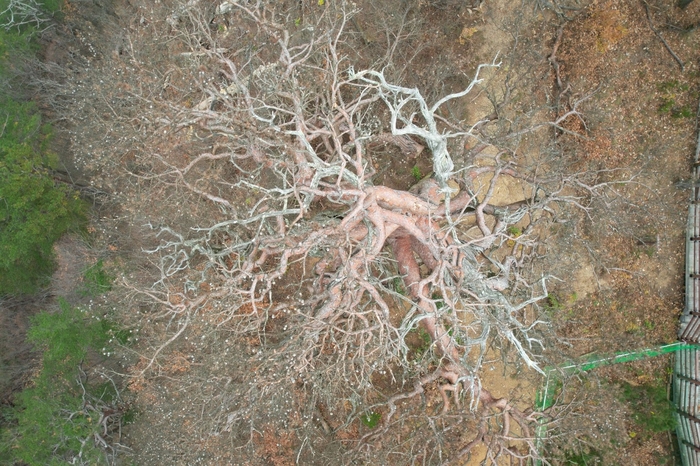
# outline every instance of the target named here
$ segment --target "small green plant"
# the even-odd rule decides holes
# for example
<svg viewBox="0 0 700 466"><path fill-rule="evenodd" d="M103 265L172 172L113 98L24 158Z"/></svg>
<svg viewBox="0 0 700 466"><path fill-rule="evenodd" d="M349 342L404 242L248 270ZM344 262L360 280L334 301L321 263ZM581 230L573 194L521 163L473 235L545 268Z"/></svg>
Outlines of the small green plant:
<svg viewBox="0 0 700 466"><path fill-rule="evenodd" d="M448 325L447 332L448 334L457 345L466 345L467 341L464 334L459 328L455 329L455 327L449 326Z"/></svg>
<svg viewBox="0 0 700 466"><path fill-rule="evenodd" d="M662 82L657 85L657 89L661 92L666 93L672 93L678 91L687 91L690 87L686 84L682 84L676 80L671 80Z"/></svg>
<svg viewBox="0 0 700 466"><path fill-rule="evenodd" d="M551 313L559 312L563 307L561 302L557 295L553 293L549 293L545 299L545 310Z"/></svg>
<svg viewBox="0 0 700 466"><path fill-rule="evenodd" d="M374 428L378 425L381 418L381 413L370 411L360 416L361 422L366 426L370 428Z"/></svg>
<svg viewBox="0 0 700 466"><path fill-rule="evenodd" d="M676 425L674 414L674 408L671 402L668 400L665 385L661 383L647 384L635 386L625 382L622 386L621 399L630 406L635 422L640 430L647 433L655 433L668 431L674 429Z"/></svg>
<svg viewBox="0 0 700 466"><path fill-rule="evenodd" d="M675 106L676 104L675 100L671 98L664 98L658 108L658 113L663 114L670 113Z"/></svg>
<svg viewBox="0 0 700 466"><path fill-rule="evenodd" d="M507 229L508 234L516 238L522 235L523 233L521 228L514 225L510 225Z"/></svg>
<svg viewBox="0 0 700 466"><path fill-rule="evenodd" d="M424 355L430 350L432 343L432 339L427 331L421 327L419 327L408 332L418 337L417 338L413 337L417 342L411 344L414 355L416 360L420 359Z"/></svg>
<svg viewBox="0 0 700 466"><path fill-rule="evenodd" d="M431 296L435 304L437 310L439 311L445 307L445 303L440 294L441 293L433 293L432 296ZM448 313L450 313L450 310L448 310Z"/></svg>
<svg viewBox="0 0 700 466"><path fill-rule="evenodd" d="M694 113L692 109L688 106L684 106L672 109L671 113L671 117L674 118L692 118L694 117Z"/></svg>
<svg viewBox="0 0 700 466"><path fill-rule="evenodd" d="M134 341L133 336L131 331L119 327L107 319L101 320L102 324L103 330L110 338L108 343L113 343L115 342L122 346L126 346L130 344Z"/></svg>
<svg viewBox="0 0 700 466"><path fill-rule="evenodd" d="M684 100L684 97L687 98L688 85L679 83L676 79L657 84L657 89L664 95L658 108L659 115L669 115L673 118L677 119L686 118L692 118L695 116L693 110L690 106L679 103L679 100Z"/></svg>
<svg viewBox="0 0 700 466"><path fill-rule="evenodd" d="M138 416L140 414L139 413L136 408L132 407L129 407L124 413L122 417L122 424L124 425L133 424Z"/></svg>
<svg viewBox="0 0 700 466"><path fill-rule="evenodd" d="M82 289L78 292L83 296L95 297L107 292L111 289L113 278L104 269L102 258L93 265L84 271L83 276L83 284Z"/></svg>
<svg viewBox="0 0 700 466"><path fill-rule="evenodd" d="M407 294L404 283L402 277L397 276L393 278L392 283L394 291L403 296L407 296Z"/></svg>
<svg viewBox="0 0 700 466"><path fill-rule="evenodd" d="M416 181L420 181L423 177L423 175L418 165L414 165L411 171L413 177L414 177Z"/></svg>
<svg viewBox="0 0 700 466"><path fill-rule="evenodd" d="M684 118L690 118L694 117L694 112L689 106L685 105L679 105L674 98L664 98L661 104L658 108L658 112L663 115L664 114L669 114L673 118L679 119Z"/></svg>

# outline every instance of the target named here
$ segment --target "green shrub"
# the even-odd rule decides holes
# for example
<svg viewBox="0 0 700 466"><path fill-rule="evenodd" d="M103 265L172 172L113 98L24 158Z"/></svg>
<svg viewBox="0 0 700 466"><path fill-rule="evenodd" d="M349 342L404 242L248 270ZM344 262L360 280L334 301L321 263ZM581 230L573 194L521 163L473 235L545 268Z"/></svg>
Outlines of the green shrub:
<svg viewBox="0 0 700 466"><path fill-rule="evenodd" d="M7 7L10 0L0 0L0 30L0 233L0 295L31 293L44 284L53 269L52 244L66 231L82 222L86 208L71 188L54 181L52 174L57 165L57 157L49 148L51 137L50 127L41 124L41 117L35 105L22 97L31 94L25 85L27 71L26 67L36 48L31 21L25 22L21 17L28 15L45 16L38 9L54 12L63 4L60 0L27 1L25 11L13 10L14 21L22 26L14 27Z"/></svg>
<svg viewBox="0 0 700 466"><path fill-rule="evenodd" d="M17 395L15 409L10 413L9 426L4 433L0 448L0 459L26 465L91 464L104 464L104 452L95 442L96 435L103 435L103 428L100 422L104 409L114 409L119 398L117 389L112 382L91 384L81 367L89 351L106 349L109 341L113 337L112 324L104 324L102 320L87 319L85 313L61 301L59 312L51 313L43 312L34 317L28 335L29 340L43 351L41 368L32 385Z"/></svg>
<svg viewBox="0 0 700 466"><path fill-rule="evenodd" d="M9 142L4 138L0 142L0 200L0 229L3 233L0 237L0 295L30 293L42 284L53 268L52 244L73 226L80 223L84 217L85 207L79 198L64 187L55 185L47 166L38 152L27 141ZM8 119L13 125L17 125L17 119Z"/></svg>
<svg viewBox="0 0 700 466"><path fill-rule="evenodd" d="M40 124L40 116L33 104L0 97L0 201L0 276L0 295L30 293L43 284L53 269L53 244L62 234L83 221L86 207L74 191L54 181L50 170L56 166L56 156L46 149L51 132Z"/></svg>
<svg viewBox="0 0 700 466"><path fill-rule="evenodd" d="M674 414L674 407L667 397L666 387L662 384L648 384L635 386L625 382L622 386L621 400L625 402L631 407L633 417L640 430L650 433L655 433L668 431L674 429L676 425Z"/></svg>
<svg viewBox="0 0 700 466"><path fill-rule="evenodd" d="M689 88L688 84L682 84L676 80L670 80L658 84L657 89L664 95L658 108L658 113L661 115L667 114L676 119L685 118L692 118L696 115L690 105L684 105L679 102L682 100L687 100Z"/></svg>

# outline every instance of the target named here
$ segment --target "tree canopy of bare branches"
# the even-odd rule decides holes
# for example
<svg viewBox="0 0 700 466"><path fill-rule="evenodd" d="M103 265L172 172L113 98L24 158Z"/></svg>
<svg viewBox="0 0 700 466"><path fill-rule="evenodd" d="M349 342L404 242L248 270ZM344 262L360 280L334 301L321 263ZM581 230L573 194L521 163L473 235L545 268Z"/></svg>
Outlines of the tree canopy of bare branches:
<svg viewBox="0 0 700 466"><path fill-rule="evenodd" d="M168 18L172 36L186 46L177 58L196 72L198 91L179 101L134 94L160 113L137 118L160 125L158 131L187 134L209 148L180 158L155 148L148 156L151 170L131 172L134 179L175 190L181 198L205 201L215 215L186 230L174 224L148 225L159 242L146 252L156 262L159 278L150 288L124 281L136 296L158 309L151 318L168 322L169 339L156 343L142 371L156 367L161 356L203 313L216 314L216 326L246 347L237 366L248 370L230 397L209 410L219 433L245 423L253 434L255 414L262 404L282 399L290 386L301 386L329 406L348 399L354 405L348 423L370 409L383 409L382 425L356 442L353 451L361 452L400 421L402 402L419 398L430 385L441 394L440 416L478 418L473 439L456 456L466 456L476 444L485 443L494 462L501 454L521 458L536 456L530 417L507 399L494 397L480 380L485 358L495 347L531 374L541 373L548 325L539 315L537 303L547 296L547 277L522 273L539 245L535 225L557 215L559 201L587 208L575 192L600 189L573 176L563 176L519 158L511 142L538 129L560 128L565 119L579 117L577 107L548 123L519 129L514 123L498 145L498 107L470 123L446 117L445 107L473 95L502 66L499 57L477 67L466 88L431 101L421 89L405 86L389 67L357 68L351 44L353 4L329 1L323 8L300 8L260 1L226 1L211 11L191 0ZM433 172L412 186L388 186L378 174L384 161L375 155L379 146L390 146L399 159L429 158ZM519 197L504 203L494 201L505 180L519 188ZM418 331L427 336L426 357L418 357L407 340ZM387 394L376 388L376 378L388 374L396 387L409 387ZM246 46L238 46L234 32L249 38ZM514 435L523 442L521 449L511 446Z"/></svg>

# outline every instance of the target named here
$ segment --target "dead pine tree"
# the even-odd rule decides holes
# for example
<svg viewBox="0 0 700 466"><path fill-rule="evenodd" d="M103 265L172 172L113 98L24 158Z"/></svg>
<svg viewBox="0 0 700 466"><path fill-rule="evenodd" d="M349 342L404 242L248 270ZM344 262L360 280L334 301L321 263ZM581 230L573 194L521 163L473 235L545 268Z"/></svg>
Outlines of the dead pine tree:
<svg viewBox="0 0 700 466"><path fill-rule="evenodd" d="M186 231L173 224L149 225L159 243L148 251L160 275L149 288L125 282L135 298L158 310L149 319L167 322L169 334L165 341L155 341L141 373L157 368L163 355L205 312L216 315L216 330L225 332L243 348L230 364L241 369L226 382L227 392L204 404L209 432L245 431L252 445L257 421L274 405L290 403L303 414L299 429L331 436L372 412L382 413L376 428L345 443L349 455L375 455L374 446L407 425L409 405L420 408L427 391L439 395L439 410L425 408L426 441L424 451L409 453L445 462L468 456L477 444L484 444L493 463L506 456L521 461L536 457L532 413L518 409L510 399L494 397L481 380L487 353L495 348L508 353L508 361L530 375L541 373L548 325L536 305L547 296L547 277L524 273L540 242L537 226L556 215L558 205L569 204L586 209L585 198L605 188L588 177L515 164L512 147L499 147L489 132L493 115L469 125L444 118L442 108L479 90L485 77L499 71L500 59L479 66L464 90L429 101L418 88L403 86L388 66L359 69L353 66L352 4L340 1L316 9L289 3L229 1L208 14L196 1L187 3L170 22L173 37L189 47L180 56L198 70L199 102L152 102L166 131L183 131L210 142L210 149L191 154L185 162L166 152L149 153L152 171L132 173L133 178L177 191L185 209L203 201L215 208L216 216ZM375 147L384 144L404 158L429 157L433 173L412 187L397 189L380 183ZM561 125L565 118L580 118L577 105L550 122L513 130L508 140ZM507 179L516 181L524 193L521 199L501 205L492 202L501 183ZM443 451L446 433L469 421L475 435L449 452ZM233 25L248 36L247 46L222 33ZM344 412L339 426L327 420L324 411ZM421 358L411 336L426 336ZM305 393L304 403L287 398L293 389ZM377 387L377 379L388 377L392 391ZM299 447L314 450L313 441Z"/></svg>

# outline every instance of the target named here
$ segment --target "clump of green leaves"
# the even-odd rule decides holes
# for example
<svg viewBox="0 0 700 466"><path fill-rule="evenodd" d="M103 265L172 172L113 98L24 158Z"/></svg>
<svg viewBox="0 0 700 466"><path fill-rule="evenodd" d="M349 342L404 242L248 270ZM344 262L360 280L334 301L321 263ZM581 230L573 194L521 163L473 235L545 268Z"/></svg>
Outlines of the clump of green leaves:
<svg viewBox="0 0 700 466"><path fill-rule="evenodd" d="M41 367L32 386L18 394L15 408L9 415L9 428L3 433L0 457L19 464L40 465L67 464L79 458L82 464L104 464L104 452L95 441L96 435L104 435L101 416L103 408L114 407L119 397L117 387L111 382L90 384L81 366L90 351L106 351L110 341L114 338L113 325L97 319L88 319L84 312L61 301L59 311L54 313L42 312L33 318L27 338L42 350Z"/></svg>
<svg viewBox="0 0 700 466"><path fill-rule="evenodd" d="M548 312L552 313L562 310L563 306L558 296L553 293L549 293L545 299L545 307Z"/></svg>
<svg viewBox="0 0 700 466"><path fill-rule="evenodd" d="M376 427L381 419L381 413L371 411L363 414L360 417L361 422L366 426L370 428Z"/></svg>
<svg viewBox="0 0 700 466"><path fill-rule="evenodd" d="M662 102L658 108L658 112L661 114L669 114L673 118L692 118L694 114L693 110L689 106L685 105L679 105L674 98L667 97L662 100Z"/></svg>
<svg viewBox="0 0 700 466"><path fill-rule="evenodd" d="M670 80L662 82L657 85L657 89L661 92L669 94L680 91L687 91L689 88L687 84L682 84L676 80Z"/></svg>
<svg viewBox="0 0 700 466"><path fill-rule="evenodd" d="M413 177L414 177L416 181L420 181L423 177L423 175L418 165L414 165L411 171Z"/></svg>
<svg viewBox="0 0 700 466"><path fill-rule="evenodd" d="M513 225L512 225L507 228L507 230L508 234L516 238L521 236L523 233L521 228L517 226Z"/></svg>
<svg viewBox="0 0 700 466"><path fill-rule="evenodd" d="M649 433L655 433L668 431L674 429L676 425L674 414L674 408L671 402L668 400L666 388L662 383L647 384L641 385L632 385L626 382L622 384L621 400L628 404L632 411L634 419L640 430Z"/></svg>
<svg viewBox="0 0 700 466"><path fill-rule="evenodd" d="M658 113L662 115L669 115L673 118L691 118L695 116L693 109L688 105L681 103L685 98L686 94L688 94L689 86L681 83L676 80L669 80L658 84L657 88L663 95L661 103L658 108Z"/></svg>
<svg viewBox="0 0 700 466"><path fill-rule="evenodd" d="M440 293L433 293L431 297L435 304L437 310L439 311L444 308L445 304L445 303ZM448 309L448 313L451 312Z"/></svg>

